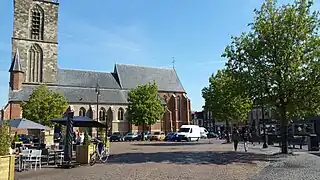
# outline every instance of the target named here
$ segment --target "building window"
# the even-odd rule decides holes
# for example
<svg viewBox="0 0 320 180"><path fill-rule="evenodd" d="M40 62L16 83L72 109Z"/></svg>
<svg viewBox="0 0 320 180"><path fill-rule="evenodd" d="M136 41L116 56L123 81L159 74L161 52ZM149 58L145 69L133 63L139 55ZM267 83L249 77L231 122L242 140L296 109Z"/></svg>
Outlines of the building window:
<svg viewBox="0 0 320 180"><path fill-rule="evenodd" d="M79 116L85 116L86 112L85 108L81 107L79 111Z"/></svg>
<svg viewBox="0 0 320 180"><path fill-rule="evenodd" d="M43 80L43 53L41 47L37 44L33 44L29 50L28 53L28 63L27 78L27 82L42 82Z"/></svg>
<svg viewBox="0 0 320 180"><path fill-rule="evenodd" d="M30 33L31 39L42 40L43 40L43 34L44 16L44 12L42 8L38 5L36 5L31 9L30 13L31 13L30 17L31 21L30 28Z"/></svg>
<svg viewBox="0 0 320 180"><path fill-rule="evenodd" d="M178 95L177 100L177 105L178 117L178 121L181 121L181 99Z"/></svg>
<svg viewBox="0 0 320 180"><path fill-rule="evenodd" d="M121 108L119 108L118 113L118 120L124 120L124 110Z"/></svg>
<svg viewBox="0 0 320 180"><path fill-rule="evenodd" d="M106 121L107 117L105 108L102 107L99 112L99 121Z"/></svg>

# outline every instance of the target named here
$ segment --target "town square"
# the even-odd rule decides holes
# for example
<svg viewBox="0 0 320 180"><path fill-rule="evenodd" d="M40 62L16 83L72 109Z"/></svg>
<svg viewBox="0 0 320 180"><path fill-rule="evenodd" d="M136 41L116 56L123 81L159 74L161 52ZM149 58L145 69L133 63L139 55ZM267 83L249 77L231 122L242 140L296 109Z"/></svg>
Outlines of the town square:
<svg viewBox="0 0 320 180"><path fill-rule="evenodd" d="M68 1L50 0L9 0L0 2L0 153L0 180L55 180L72 179L175 180L320 180L320 26L320 0L232 0L218 1L206 0L200 1L184 0L167 1L125 0Z"/></svg>

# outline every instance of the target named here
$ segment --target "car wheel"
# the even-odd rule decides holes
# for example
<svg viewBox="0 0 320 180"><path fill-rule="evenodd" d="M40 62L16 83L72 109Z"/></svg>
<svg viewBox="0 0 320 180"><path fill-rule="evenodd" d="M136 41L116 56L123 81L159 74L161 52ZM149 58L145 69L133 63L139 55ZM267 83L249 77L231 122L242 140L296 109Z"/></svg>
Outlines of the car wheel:
<svg viewBox="0 0 320 180"><path fill-rule="evenodd" d="M198 137L196 141L197 141L198 143L199 139Z"/></svg>

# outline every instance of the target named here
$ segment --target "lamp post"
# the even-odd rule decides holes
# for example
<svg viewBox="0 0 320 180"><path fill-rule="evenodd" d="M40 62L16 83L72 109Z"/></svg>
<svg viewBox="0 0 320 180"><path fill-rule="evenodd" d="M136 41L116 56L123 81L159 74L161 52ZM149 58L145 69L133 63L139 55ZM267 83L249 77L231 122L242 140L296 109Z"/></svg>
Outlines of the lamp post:
<svg viewBox="0 0 320 180"><path fill-rule="evenodd" d="M265 120L264 113L264 105L265 104L261 103L261 110L262 114L263 126L263 130L264 136L263 141L264 139L263 148L268 148L267 142L265 141L267 141L266 128Z"/></svg>
<svg viewBox="0 0 320 180"><path fill-rule="evenodd" d="M99 115L99 103L100 89L99 85L97 82L95 91L97 96L96 95L97 100L96 98L97 105L96 103L97 107L96 114L97 120L100 120ZM99 132L97 130L97 140L98 138L99 134L98 136Z"/></svg>

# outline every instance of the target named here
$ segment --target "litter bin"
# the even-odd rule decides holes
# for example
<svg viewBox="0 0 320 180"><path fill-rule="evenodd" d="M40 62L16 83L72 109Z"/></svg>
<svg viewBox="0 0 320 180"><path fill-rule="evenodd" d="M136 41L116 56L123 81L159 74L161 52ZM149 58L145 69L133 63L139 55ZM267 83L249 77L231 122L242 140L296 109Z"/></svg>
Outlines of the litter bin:
<svg viewBox="0 0 320 180"><path fill-rule="evenodd" d="M267 141L268 145L274 145L274 138L272 134L267 134Z"/></svg>
<svg viewBox="0 0 320 180"><path fill-rule="evenodd" d="M310 134L308 138L308 151L319 151L319 142L316 134Z"/></svg>

